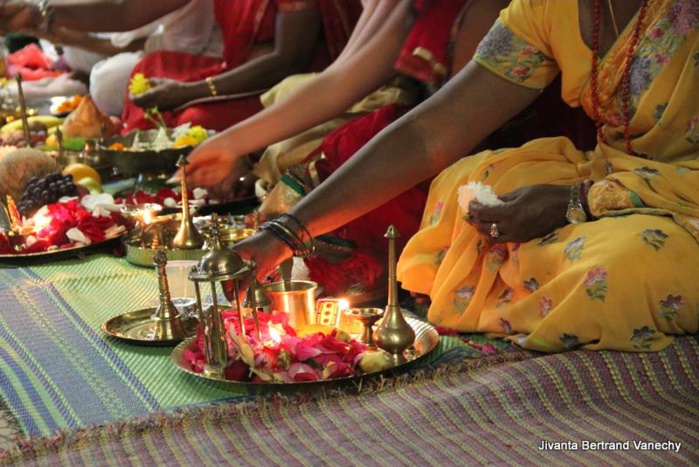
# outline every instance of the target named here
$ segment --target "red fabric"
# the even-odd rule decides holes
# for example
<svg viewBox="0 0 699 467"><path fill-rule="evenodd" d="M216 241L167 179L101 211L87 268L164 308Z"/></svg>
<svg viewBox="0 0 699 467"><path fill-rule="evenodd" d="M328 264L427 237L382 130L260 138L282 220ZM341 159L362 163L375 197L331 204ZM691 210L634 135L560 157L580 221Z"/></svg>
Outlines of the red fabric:
<svg viewBox="0 0 699 467"><path fill-rule="evenodd" d="M393 224L401 235L396 241L397 254L400 254L407 241L418 229L426 201L429 184L425 183L408 190L361 217L348 223L330 235L351 241L357 245L350 257L338 263L327 262L322 257L308 258L306 262L309 269L311 279L323 287L325 295L330 296L346 293L348 288L357 284L362 284L364 290L374 290L382 284L381 280L386 276L385 266L388 255L388 241L384 237L389 226ZM314 165L321 182L347 161L374 136L405 113L409 108L397 105L390 105L346 123L327 136L317 150L308 157L312 159L316 158L322 153L324 157L318 160ZM400 155L396 156L396 164L400 163ZM311 180L310 175L307 171L305 178ZM314 188L307 185L306 190Z"/></svg>
<svg viewBox="0 0 699 467"><path fill-rule="evenodd" d="M394 225L401 235L396 242L397 250L401 251L407 241L418 229L426 201L427 190L421 185L410 189L363 216L345 225L337 234L341 237L354 241L359 249L380 255L387 253L387 241L383 238L389 225ZM347 161L373 137L404 114L408 110L405 106L390 105L348 122L334 131L324 139L319 149L325 157L317 162L315 166L321 181L329 177L333 172ZM396 155L396 164L400 164L400 155Z"/></svg>
<svg viewBox="0 0 699 467"><path fill-rule="evenodd" d="M455 30L455 24L468 0L414 0L414 6L415 20L408 37L404 43L395 65L396 70L419 81L436 85L440 85L447 79L451 58L450 44Z"/></svg>
<svg viewBox="0 0 699 467"><path fill-rule="evenodd" d="M138 63L131 74L142 73L147 77L164 77L186 82L199 81L231 69L245 63L255 43L271 41L274 37L277 13L281 11L298 11L310 8L320 8L325 28L325 47L318 47L309 71L319 71L328 65L337 52L343 48L357 20L361 8L358 0L216 0L215 7L216 18L224 38L224 59L169 51L160 51L149 54ZM170 127L189 122L202 125L209 129L221 131L261 110L258 95L246 98L196 105L179 112L162 112L165 121ZM143 110L135 106L127 96L122 117L124 124L124 132L152 128L153 124L143 117Z"/></svg>
<svg viewBox="0 0 699 467"><path fill-rule="evenodd" d="M62 71L52 69L52 63L46 56L42 50L35 44L31 43L19 50L5 57L5 61L7 68L5 76L9 77L13 77L20 74L24 80L29 81L37 80L48 77L55 77L61 75Z"/></svg>

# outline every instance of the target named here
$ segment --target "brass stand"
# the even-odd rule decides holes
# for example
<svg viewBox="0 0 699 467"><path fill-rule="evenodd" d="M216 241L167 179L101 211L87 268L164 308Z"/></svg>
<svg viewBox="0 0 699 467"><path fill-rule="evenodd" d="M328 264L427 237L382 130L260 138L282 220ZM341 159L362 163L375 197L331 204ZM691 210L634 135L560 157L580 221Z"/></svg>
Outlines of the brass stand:
<svg viewBox="0 0 699 467"><path fill-rule="evenodd" d="M159 291L159 306L155 308L147 308L129 312L113 317L102 324L102 330L107 334L117 338L137 344L146 345L162 346L176 344L186 338L195 334L197 322L180 314L171 299L165 268L167 257L164 249L160 248L155 252L153 260L158 277Z"/></svg>

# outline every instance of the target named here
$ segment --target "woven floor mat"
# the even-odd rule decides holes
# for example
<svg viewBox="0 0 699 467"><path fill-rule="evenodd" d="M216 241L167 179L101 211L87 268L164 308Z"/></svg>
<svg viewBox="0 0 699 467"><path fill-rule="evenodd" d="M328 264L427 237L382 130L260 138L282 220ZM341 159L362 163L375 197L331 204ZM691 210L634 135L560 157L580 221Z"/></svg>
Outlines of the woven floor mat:
<svg viewBox="0 0 699 467"><path fill-rule="evenodd" d="M436 465L698 465L699 457L696 435L699 431L699 343L696 337L682 337L663 352L637 354L606 351L577 351L476 368L470 359L381 382L357 395L326 394L321 397L263 399L248 404L219 404L167 414L157 414L132 422L64 432L58 437L33 439L3 455L6 462L25 461L29 465L73 465L88 462L93 465L171 464L216 465L231 463L238 465Z"/></svg>

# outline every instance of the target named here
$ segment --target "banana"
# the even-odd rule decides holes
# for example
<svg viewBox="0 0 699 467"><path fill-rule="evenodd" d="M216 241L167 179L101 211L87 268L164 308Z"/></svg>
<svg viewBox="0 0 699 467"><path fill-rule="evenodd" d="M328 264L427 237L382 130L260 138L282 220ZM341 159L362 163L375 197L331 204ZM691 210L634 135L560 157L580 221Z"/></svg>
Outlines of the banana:
<svg viewBox="0 0 699 467"><path fill-rule="evenodd" d="M50 115L42 115L40 116L29 116L27 119L30 125L35 122L46 126L46 128L50 128L55 127L63 123L63 118L58 117ZM22 129L22 122L20 118L19 118L4 125L0 128L0 135L5 134Z"/></svg>

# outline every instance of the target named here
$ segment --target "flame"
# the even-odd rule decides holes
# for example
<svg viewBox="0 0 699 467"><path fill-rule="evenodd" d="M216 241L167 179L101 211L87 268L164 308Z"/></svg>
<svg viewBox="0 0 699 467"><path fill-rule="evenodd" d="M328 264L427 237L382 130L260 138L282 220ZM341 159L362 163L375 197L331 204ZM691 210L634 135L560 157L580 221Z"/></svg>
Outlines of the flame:
<svg viewBox="0 0 699 467"><path fill-rule="evenodd" d="M338 300L338 305L339 309L341 312L350 308L350 305L348 300L343 298Z"/></svg>
<svg viewBox="0 0 699 467"><path fill-rule="evenodd" d="M149 209L147 209L142 211L142 221L144 226L150 224L152 221L153 211Z"/></svg>

